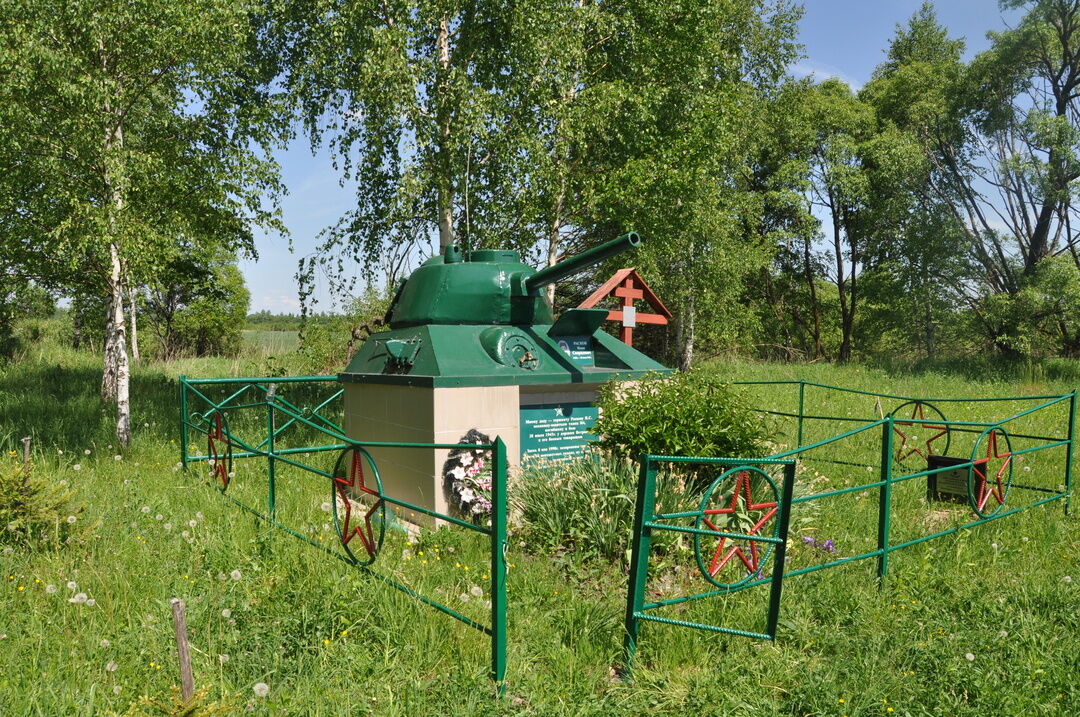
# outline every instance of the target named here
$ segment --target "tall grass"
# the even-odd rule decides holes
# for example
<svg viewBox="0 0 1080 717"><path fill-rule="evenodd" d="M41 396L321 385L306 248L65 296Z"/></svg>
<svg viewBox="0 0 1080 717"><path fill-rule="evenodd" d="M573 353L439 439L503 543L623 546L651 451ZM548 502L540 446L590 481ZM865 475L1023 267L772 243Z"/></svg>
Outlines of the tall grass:
<svg viewBox="0 0 1080 717"><path fill-rule="evenodd" d="M125 452L113 445L111 411L97 403L98 359L47 345L21 362L0 369L0 449L17 449L19 436L34 435L35 477L75 488L85 509L76 520L82 539L69 544L15 545L0 556L0 713L58 715L123 713L141 694L163 699L178 681L168 600L178 596L187 602L196 684L210 687L212 697L263 714L344 715L364 714L705 715L1075 714L1080 711L1080 581L1078 524L1054 504L896 553L880 587L870 561L794 578L785 587L780 637L774 645L661 625L644 625L633 682L613 677L619 659L626 579L618 548L540 541L520 519L510 533L508 694L496 702L488 677L488 641L484 636L245 514L206 484L202 470L178 471L176 375L252 375L264 368L257 357L137 366L133 383L135 439ZM392 530L375 568L480 620L485 618L487 546L482 537L442 528L414 542ZM732 362L713 367L731 380L784 376L906 394L976 396L1068 391L1072 387L1050 376L998 376L976 381L943 371L909 375L862 367L769 365ZM334 542L327 518L328 484L310 473L278 467L281 519L328 546ZM876 494L825 501L796 532L834 540L841 551L853 551L872 539ZM765 614L767 592L755 589L686 606L680 618L755 628ZM901 536L945 521L913 482L899 497L895 528ZM657 563L649 589L665 593L707 586L677 551ZM826 487L864 478L858 468L806 458L800 481ZM239 463L231 492L252 502L264 500L265 464ZM835 415L874 416L872 400L829 396ZM626 481L594 517L625 509ZM796 540L792 564L809 565L822 556ZM872 453L873 437L840 448L859 459ZM780 404L782 395L756 392L760 404ZM252 692L259 681L270 686L266 698ZM548 491L549 508L558 510L557 494Z"/></svg>

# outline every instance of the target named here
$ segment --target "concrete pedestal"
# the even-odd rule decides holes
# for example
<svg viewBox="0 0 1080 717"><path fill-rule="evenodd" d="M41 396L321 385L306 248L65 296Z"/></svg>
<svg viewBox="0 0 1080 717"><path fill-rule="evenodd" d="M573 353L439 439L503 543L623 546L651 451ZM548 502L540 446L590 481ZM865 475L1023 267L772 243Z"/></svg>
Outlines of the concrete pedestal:
<svg viewBox="0 0 1080 717"><path fill-rule="evenodd" d="M358 441L456 444L473 428L493 439L500 436L506 445L508 465L519 466L522 459L522 416L527 417L526 452L534 451L539 457L561 457L573 452L573 432L581 439L582 416L595 401L597 384L459 387L430 387L350 382L344 384L345 433ZM450 449L394 448L370 448L370 452L379 469L385 494L442 513L449 513L448 496L443 484L442 470ZM399 509L395 513L408 522L431 526L434 521L426 515ZM551 418L544 417L550 409Z"/></svg>

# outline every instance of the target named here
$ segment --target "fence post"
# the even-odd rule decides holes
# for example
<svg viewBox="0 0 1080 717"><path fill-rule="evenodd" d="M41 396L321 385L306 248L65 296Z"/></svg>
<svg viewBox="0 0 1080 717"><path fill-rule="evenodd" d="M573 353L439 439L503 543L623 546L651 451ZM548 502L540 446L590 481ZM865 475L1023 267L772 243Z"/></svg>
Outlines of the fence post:
<svg viewBox="0 0 1080 717"><path fill-rule="evenodd" d="M878 538L877 547L880 552L878 559L878 573L879 579L886 577L888 568L888 553L891 511L891 491L893 447L893 416L888 416L882 424L883 433L881 443L881 470L880 479L883 483L879 493L879 507Z"/></svg>
<svg viewBox="0 0 1080 717"><path fill-rule="evenodd" d="M800 378L799 385L799 413L798 418L797 441L796 448L802 448L803 442L804 403L805 399L805 381Z"/></svg>
<svg viewBox="0 0 1080 717"><path fill-rule="evenodd" d="M268 513L272 520L275 519L276 507L275 462L274 454L275 446L274 436L275 432L275 424L274 401L276 384L270 383L266 394L267 410L268 441L267 446L268 470Z"/></svg>
<svg viewBox="0 0 1080 717"><path fill-rule="evenodd" d="M793 486L795 481L795 466L793 462L784 466L784 479L781 494L778 519L779 523L779 531L778 536L781 542L777 544L774 551L775 555L773 577L770 587L770 596L767 620L766 633L771 639L775 640L779 617L786 557L786 550L788 537Z"/></svg>
<svg viewBox="0 0 1080 717"><path fill-rule="evenodd" d="M637 640L638 622L636 615L643 608L648 569L648 562L651 539L651 529L644 524L653 520L656 468L650 454L643 454L640 458L640 469L635 507L635 513L632 537L632 549L624 623L625 630L624 643L624 669L627 676L631 673Z"/></svg>
<svg viewBox="0 0 1080 717"><path fill-rule="evenodd" d="M1065 490L1066 494L1064 511L1067 516L1070 512L1071 491L1072 465L1075 453L1074 450L1075 428L1075 416L1077 396L1075 389L1070 397L1069 420L1069 429L1068 433L1069 439L1067 451L1065 471Z"/></svg>
<svg viewBox="0 0 1080 717"><path fill-rule="evenodd" d="M506 666L506 558L507 540L506 533L507 511L507 484L508 472L506 448L501 438L496 437L492 451L493 464L491 501L492 505L491 544L491 606L492 616L491 647L492 651L491 666L491 677L496 683L500 695L505 688L504 682Z"/></svg>
<svg viewBox="0 0 1080 717"><path fill-rule="evenodd" d="M180 432L180 442L179 440L182 469L187 470L188 456L187 411L187 383L186 376L182 375L179 377L180 405L180 420L179 424Z"/></svg>

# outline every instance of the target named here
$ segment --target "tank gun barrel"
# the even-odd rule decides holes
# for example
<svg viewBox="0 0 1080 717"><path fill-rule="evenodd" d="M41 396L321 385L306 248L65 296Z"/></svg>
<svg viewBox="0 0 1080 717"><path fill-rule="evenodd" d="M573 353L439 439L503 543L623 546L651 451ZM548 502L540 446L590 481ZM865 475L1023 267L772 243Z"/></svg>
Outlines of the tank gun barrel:
<svg viewBox="0 0 1080 717"><path fill-rule="evenodd" d="M563 260L550 267L541 270L525 279L525 287L530 292L573 275L614 255L639 246L642 241L636 232L630 232L592 248L572 257Z"/></svg>

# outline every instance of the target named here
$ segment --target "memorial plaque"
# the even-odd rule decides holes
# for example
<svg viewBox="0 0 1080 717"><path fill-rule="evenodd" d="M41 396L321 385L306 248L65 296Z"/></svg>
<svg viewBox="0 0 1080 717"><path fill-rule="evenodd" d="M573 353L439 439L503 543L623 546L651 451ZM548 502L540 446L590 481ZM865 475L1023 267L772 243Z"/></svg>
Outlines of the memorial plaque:
<svg viewBox="0 0 1080 717"><path fill-rule="evenodd" d="M968 503L968 481L969 469L967 465L971 460L963 458L937 455L928 455L928 470L934 470L959 465L964 467L945 470L927 476L927 500L960 503ZM985 461L975 461L976 467L986 462Z"/></svg>
<svg viewBox="0 0 1080 717"><path fill-rule="evenodd" d="M571 337L561 337L556 341L559 347L574 363L584 366L593 366L595 360L591 336L573 336Z"/></svg>
<svg viewBox="0 0 1080 717"><path fill-rule="evenodd" d="M598 408L588 403L566 403L523 406L520 411L520 433L522 462L532 459L564 460L580 456L587 445L597 438L590 431L598 416Z"/></svg>

